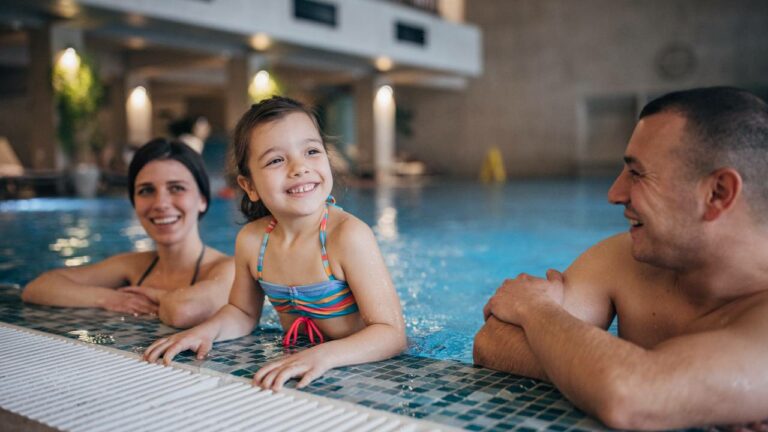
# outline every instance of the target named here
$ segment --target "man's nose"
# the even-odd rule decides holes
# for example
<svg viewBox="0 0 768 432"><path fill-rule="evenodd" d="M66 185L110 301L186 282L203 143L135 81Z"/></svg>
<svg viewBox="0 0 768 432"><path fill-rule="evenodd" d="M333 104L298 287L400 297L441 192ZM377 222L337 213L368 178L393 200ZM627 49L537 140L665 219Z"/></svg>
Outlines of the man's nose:
<svg viewBox="0 0 768 432"><path fill-rule="evenodd" d="M608 192L608 199L610 203L619 205L628 203L629 199L629 176L626 168L624 168L612 185Z"/></svg>

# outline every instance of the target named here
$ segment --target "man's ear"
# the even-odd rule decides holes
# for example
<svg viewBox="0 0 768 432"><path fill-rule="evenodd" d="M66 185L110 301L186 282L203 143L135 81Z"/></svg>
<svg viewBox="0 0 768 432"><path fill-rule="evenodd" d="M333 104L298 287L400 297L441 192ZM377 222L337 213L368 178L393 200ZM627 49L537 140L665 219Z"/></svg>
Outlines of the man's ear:
<svg viewBox="0 0 768 432"><path fill-rule="evenodd" d="M706 180L707 189L707 198L705 205L704 219L707 221L712 221L716 219L731 208L742 193L743 183L741 175L734 168L722 168L715 171L708 176Z"/></svg>
<svg viewBox="0 0 768 432"><path fill-rule="evenodd" d="M243 191L247 194L250 201L255 202L259 200L258 194L253 186L251 182L247 177L238 174L237 178L237 182Z"/></svg>

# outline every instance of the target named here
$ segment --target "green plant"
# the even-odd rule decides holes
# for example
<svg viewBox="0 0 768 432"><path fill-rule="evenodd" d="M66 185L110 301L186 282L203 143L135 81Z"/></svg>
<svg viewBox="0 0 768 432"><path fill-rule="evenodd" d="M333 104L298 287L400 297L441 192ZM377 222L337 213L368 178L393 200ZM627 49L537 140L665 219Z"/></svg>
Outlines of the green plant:
<svg viewBox="0 0 768 432"><path fill-rule="evenodd" d="M93 158L95 151L99 149L101 143L99 139L98 129L97 114L103 93L103 88L100 82L93 64L87 57L81 57L70 48L63 54L61 59L55 64L53 71L53 85L58 117L58 136L64 151L72 160L87 161Z"/></svg>

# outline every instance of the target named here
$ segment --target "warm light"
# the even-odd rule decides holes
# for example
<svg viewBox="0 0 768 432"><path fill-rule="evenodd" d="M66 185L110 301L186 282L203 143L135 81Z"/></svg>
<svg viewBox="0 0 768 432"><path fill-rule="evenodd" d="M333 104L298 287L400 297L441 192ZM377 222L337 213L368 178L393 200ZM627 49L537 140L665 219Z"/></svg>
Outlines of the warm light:
<svg viewBox="0 0 768 432"><path fill-rule="evenodd" d="M254 35L250 38L250 44L253 49L260 51L266 50L271 46L272 42L271 38L267 34L263 33L259 33Z"/></svg>
<svg viewBox="0 0 768 432"><path fill-rule="evenodd" d="M146 26L148 21L146 17L142 15L134 13L131 13L127 15L126 20L129 24L133 26L140 27Z"/></svg>
<svg viewBox="0 0 768 432"><path fill-rule="evenodd" d="M256 74L254 78L253 83L257 91L268 91L269 89L270 76L268 72L263 69Z"/></svg>
<svg viewBox="0 0 768 432"><path fill-rule="evenodd" d="M382 85L378 90L376 96L376 103L380 105L388 105L393 103L393 90L391 86L387 85Z"/></svg>
<svg viewBox="0 0 768 432"><path fill-rule="evenodd" d="M272 95L279 94L279 88L277 84L266 70L260 70L254 77L249 86L248 92L253 102L257 102L272 96Z"/></svg>
<svg viewBox="0 0 768 432"><path fill-rule="evenodd" d="M142 86L137 86L131 92L126 103L126 109L128 132L128 140L131 145L140 145L146 143L151 137L151 130L152 110L151 101L146 89Z"/></svg>
<svg viewBox="0 0 768 432"><path fill-rule="evenodd" d="M81 62L80 58L75 49L70 47L65 50L60 57L58 61L58 66L63 70L65 74L71 76L75 75L80 67Z"/></svg>
<svg viewBox="0 0 768 432"><path fill-rule="evenodd" d="M65 18L69 19L74 17L79 14L80 8L74 0L59 0L54 6L55 10Z"/></svg>
<svg viewBox="0 0 768 432"><path fill-rule="evenodd" d="M135 87L129 96L128 103L130 107L136 109L145 108L149 103L149 98L146 90L143 86Z"/></svg>
<svg viewBox="0 0 768 432"><path fill-rule="evenodd" d="M382 72L386 72L392 69L393 65L393 64L392 60L388 57L384 56L380 56L375 59L375 66L378 70Z"/></svg>
<svg viewBox="0 0 768 432"><path fill-rule="evenodd" d="M140 50L146 47L147 43L145 39L141 37L128 37L126 40L126 45L130 48L136 50Z"/></svg>

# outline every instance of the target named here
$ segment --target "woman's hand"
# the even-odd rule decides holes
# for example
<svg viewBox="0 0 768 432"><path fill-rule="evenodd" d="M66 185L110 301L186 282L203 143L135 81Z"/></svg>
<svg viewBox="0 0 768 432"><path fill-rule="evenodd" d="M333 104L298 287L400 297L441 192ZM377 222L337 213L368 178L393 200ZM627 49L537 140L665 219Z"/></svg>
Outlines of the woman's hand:
<svg viewBox="0 0 768 432"><path fill-rule="evenodd" d="M297 385L297 388L303 388L317 378L323 375L331 366L327 360L330 354L325 351L323 345L319 345L301 352L291 355L269 363L256 372L253 378L253 384L265 389L271 389L275 391L281 390L285 382L292 378L301 376L302 378Z"/></svg>
<svg viewBox="0 0 768 432"><path fill-rule="evenodd" d="M163 299L169 292L168 290L159 289L146 286L128 286L117 289L118 291L142 295L157 304L161 303Z"/></svg>
<svg viewBox="0 0 768 432"><path fill-rule="evenodd" d="M113 290L106 296L100 306L106 310L134 314L152 314L156 315L158 312L158 303L154 301L150 298L142 294L122 290Z"/></svg>
<svg viewBox="0 0 768 432"><path fill-rule="evenodd" d="M148 362L153 363L162 356L163 364L168 365L177 354L188 349L197 353L196 358L201 361L208 353L211 349L214 337L209 334L200 326L170 336L159 339L150 345L145 351L143 357Z"/></svg>

